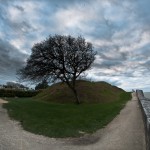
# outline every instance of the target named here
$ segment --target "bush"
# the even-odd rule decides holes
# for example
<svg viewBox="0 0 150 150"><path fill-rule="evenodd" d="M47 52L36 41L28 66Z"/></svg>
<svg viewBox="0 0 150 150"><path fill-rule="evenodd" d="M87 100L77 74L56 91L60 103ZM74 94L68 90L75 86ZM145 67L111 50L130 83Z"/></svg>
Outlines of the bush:
<svg viewBox="0 0 150 150"><path fill-rule="evenodd" d="M31 97L35 96L40 92L38 91L25 91L21 90L7 89L0 89L0 97Z"/></svg>

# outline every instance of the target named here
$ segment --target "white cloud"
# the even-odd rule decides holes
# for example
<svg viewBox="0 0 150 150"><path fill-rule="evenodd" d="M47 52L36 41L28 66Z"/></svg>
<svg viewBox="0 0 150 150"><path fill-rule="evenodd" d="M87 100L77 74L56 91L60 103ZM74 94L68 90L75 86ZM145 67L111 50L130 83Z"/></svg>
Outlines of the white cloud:
<svg viewBox="0 0 150 150"><path fill-rule="evenodd" d="M16 8L13 7L15 6L9 6L8 9L8 17L9 17L11 21L16 21L21 20L22 12L20 11Z"/></svg>
<svg viewBox="0 0 150 150"><path fill-rule="evenodd" d="M19 38L10 40L10 43L15 47L22 52L22 48L24 45L24 40L22 39L17 39Z"/></svg>

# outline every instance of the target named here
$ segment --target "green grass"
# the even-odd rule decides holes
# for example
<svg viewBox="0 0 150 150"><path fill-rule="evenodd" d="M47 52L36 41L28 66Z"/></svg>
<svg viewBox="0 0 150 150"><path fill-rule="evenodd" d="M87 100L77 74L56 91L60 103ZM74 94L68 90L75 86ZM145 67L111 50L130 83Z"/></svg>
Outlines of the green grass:
<svg viewBox="0 0 150 150"><path fill-rule="evenodd" d="M105 103L91 104L89 104L85 103L80 105L70 104L64 104L52 103L40 101L36 101L30 98L19 98L15 99L9 98L9 103L3 105L3 107L7 109L10 117L17 120L21 122L21 124L25 130L38 134L43 135L50 137L75 137L80 136L83 134L80 132L91 133L92 133L108 124L120 111L123 107L127 101L131 99L130 94L130 93L123 92L118 100L113 101Z"/></svg>

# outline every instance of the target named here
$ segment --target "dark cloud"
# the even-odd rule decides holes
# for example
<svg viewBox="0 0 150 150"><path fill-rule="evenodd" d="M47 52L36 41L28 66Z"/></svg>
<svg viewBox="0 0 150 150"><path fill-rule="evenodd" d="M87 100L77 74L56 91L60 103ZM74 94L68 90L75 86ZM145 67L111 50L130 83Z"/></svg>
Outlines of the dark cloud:
<svg viewBox="0 0 150 150"><path fill-rule="evenodd" d="M96 68L101 68L114 69L112 68L117 66L119 67L123 65L128 59L130 56L131 55L130 52L121 52L119 47L117 46L113 46L109 47L100 47L100 49L97 49L98 53L98 55L97 55L99 59L100 60L95 61L93 65Z"/></svg>
<svg viewBox="0 0 150 150"><path fill-rule="evenodd" d="M16 71L22 67L25 63L25 61L28 56L28 55L22 53L8 42L9 41L5 41L1 39L0 40L0 78L1 76L0 81L1 83L4 77L5 79L7 76L7 80L12 79L10 78L17 79L15 78L16 74Z"/></svg>
<svg viewBox="0 0 150 150"><path fill-rule="evenodd" d="M106 69L104 68L111 69L113 68L111 67L118 66L122 65L122 62L121 61L111 60L107 61L109 60L103 60L103 62L102 63L98 63L98 62L93 64L93 67L97 68L101 68Z"/></svg>
<svg viewBox="0 0 150 150"><path fill-rule="evenodd" d="M14 5L14 7L23 12L24 10L24 8L20 6L16 5Z"/></svg>

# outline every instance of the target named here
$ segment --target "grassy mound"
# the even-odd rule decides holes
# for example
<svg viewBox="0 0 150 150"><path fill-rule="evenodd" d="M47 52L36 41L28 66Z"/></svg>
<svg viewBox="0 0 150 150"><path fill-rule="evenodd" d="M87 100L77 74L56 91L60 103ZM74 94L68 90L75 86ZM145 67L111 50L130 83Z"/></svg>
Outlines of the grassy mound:
<svg viewBox="0 0 150 150"><path fill-rule="evenodd" d="M120 98L120 94L124 92L126 92L117 87L111 85L105 82L92 82L88 81L78 80L77 83L77 87L78 95L80 99L81 102L88 103L94 103L109 102L117 100ZM65 83L57 83L44 90L35 97L36 100L40 100L44 101L55 102L64 103L69 102L74 102L75 100L74 96L72 92Z"/></svg>

